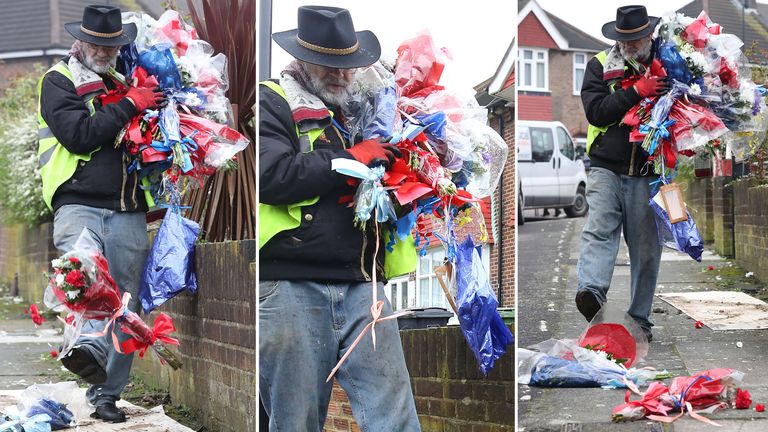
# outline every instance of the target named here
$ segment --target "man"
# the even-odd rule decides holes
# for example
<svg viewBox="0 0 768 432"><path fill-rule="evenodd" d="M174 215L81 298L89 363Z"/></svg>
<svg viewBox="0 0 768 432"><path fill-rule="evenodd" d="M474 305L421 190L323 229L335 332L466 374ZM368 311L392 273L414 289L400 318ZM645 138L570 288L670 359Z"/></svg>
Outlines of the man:
<svg viewBox="0 0 768 432"><path fill-rule="evenodd" d="M355 69L373 64L380 58L380 44L371 31L355 32L349 11L335 7L305 6L298 9L298 29L272 34L273 39L296 59L282 72L280 80L264 82L260 87L259 163L260 199L259 227L260 263L259 305L260 398L270 419L268 424L271 431L322 431L334 382L325 383L327 376L371 318L371 278L374 270L383 278L382 270L396 260L381 263L384 247L380 250L373 270L376 239L372 228L365 232L354 225L352 209L339 200L354 193L346 177L331 171L332 158L356 159L366 165L391 163L399 152L394 146L373 139L352 145L345 133L340 107L350 95ZM376 351L372 346L370 334L365 336L335 376L349 397L355 418L362 431L416 431L419 425L396 322L391 320L376 324ZM382 317L393 313L379 282L377 298L386 301ZM402 268L394 274L410 271Z"/></svg>
<svg viewBox="0 0 768 432"><path fill-rule="evenodd" d="M621 125L621 120L627 112L644 98L662 95L670 89L666 79L644 74L652 59L652 34L660 19L648 16L645 6L626 6L618 8L615 21L605 24L602 29L603 35L617 42L613 47L600 53L588 63L581 92L582 101L589 124L587 146L591 167L588 179L587 198L590 209L588 219L582 233L582 245L578 268L579 282L576 300L577 309L590 321L606 301L622 232L629 250L631 270L631 298L628 313L642 328L648 340L652 340L650 313L658 274L661 251L652 210L649 205L649 184L653 175L652 167L647 165L649 156L636 144L629 142L630 127ZM621 82L624 78L642 75L632 86L622 90Z"/></svg>
<svg viewBox="0 0 768 432"><path fill-rule="evenodd" d="M133 41L136 35L135 24L122 25L120 8L107 6L88 6L83 10L83 21L65 24L66 30L76 38L69 55L45 73L40 83L39 146L38 156L45 202L54 213L54 244L62 252L70 251L85 227L89 229L101 247L110 267L110 272L122 292L130 292L133 297L128 308L138 311L137 289L148 250L146 227L147 202L139 184L136 172L128 173L129 160L115 144L118 134L134 115L148 108L156 108L163 100L163 93L156 89L131 88L124 99L114 104L102 105L99 96L120 85L127 86L122 76L114 70L119 47ZM61 360L63 365L92 385L87 392L88 399L95 408L94 417L111 422L125 422L125 414L114 405L128 380L132 357L116 353L110 335L103 337L82 336L70 353ZM83 335L94 334L103 329L104 321L89 321L83 328ZM121 342L125 336L117 329Z"/></svg>

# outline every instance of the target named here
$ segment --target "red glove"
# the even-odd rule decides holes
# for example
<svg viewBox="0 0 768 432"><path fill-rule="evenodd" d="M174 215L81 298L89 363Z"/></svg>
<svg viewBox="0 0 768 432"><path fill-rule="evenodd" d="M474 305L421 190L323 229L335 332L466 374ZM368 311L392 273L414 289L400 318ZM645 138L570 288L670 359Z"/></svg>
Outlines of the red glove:
<svg viewBox="0 0 768 432"><path fill-rule="evenodd" d="M642 76L633 86L637 92L642 98L662 95L668 92L671 86L667 77L650 77Z"/></svg>
<svg viewBox="0 0 768 432"><path fill-rule="evenodd" d="M126 95L133 103L139 113L140 113L147 109L153 109L158 107L165 102L165 97L159 87L154 88L138 87L131 87Z"/></svg>
<svg viewBox="0 0 768 432"><path fill-rule="evenodd" d="M347 150L353 157L356 160L370 167L375 165L382 164L387 167L394 163L395 157L401 157L402 153L394 145L383 142L379 139L371 139L360 142Z"/></svg>

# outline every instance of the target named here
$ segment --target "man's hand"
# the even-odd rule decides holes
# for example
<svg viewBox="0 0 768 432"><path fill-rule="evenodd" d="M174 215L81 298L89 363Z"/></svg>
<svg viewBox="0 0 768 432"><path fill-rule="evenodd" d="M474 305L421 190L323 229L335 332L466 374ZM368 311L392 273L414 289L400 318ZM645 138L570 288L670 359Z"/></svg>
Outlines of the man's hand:
<svg viewBox="0 0 768 432"><path fill-rule="evenodd" d="M134 105L139 113L140 113L147 109L154 109L162 105L166 102L164 94L159 87L154 88L135 87L131 87L127 93L126 96Z"/></svg>
<svg viewBox="0 0 768 432"><path fill-rule="evenodd" d="M638 95L644 98L646 97L659 96L668 92L671 87L668 77L650 77L642 76L633 86L638 94Z"/></svg>
<svg viewBox="0 0 768 432"><path fill-rule="evenodd" d="M371 139L360 142L347 150L353 157L356 160L370 167L381 164L388 168L393 163L396 157L401 157L402 153L394 145L383 142L381 139Z"/></svg>

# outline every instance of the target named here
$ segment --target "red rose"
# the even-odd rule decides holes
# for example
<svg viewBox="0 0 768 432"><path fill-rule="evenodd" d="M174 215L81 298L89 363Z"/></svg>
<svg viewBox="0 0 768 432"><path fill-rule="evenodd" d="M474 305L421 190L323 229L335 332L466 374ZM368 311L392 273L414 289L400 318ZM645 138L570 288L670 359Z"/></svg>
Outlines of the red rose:
<svg viewBox="0 0 768 432"><path fill-rule="evenodd" d="M80 265L81 263L79 259L75 257L70 257L68 260L71 264L76 265Z"/></svg>
<svg viewBox="0 0 768 432"><path fill-rule="evenodd" d="M70 285L79 288L84 286L85 282L83 273L79 270L73 270L68 272L65 278L65 282Z"/></svg>
<svg viewBox="0 0 768 432"><path fill-rule="evenodd" d="M28 311L32 319L36 326L40 326L45 321L43 317L40 315L39 310L36 304L31 304L28 310Z"/></svg>
<svg viewBox="0 0 768 432"><path fill-rule="evenodd" d="M707 269L708 271L712 271L714 270L714 266L710 265L708 265Z"/></svg>
<svg viewBox="0 0 768 432"><path fill-rule="evenodd" d="M737 389L735 404L735 409L748 409L752 403L751 396L747 390Z"/></svg>
<svg viewBox="0 0 768 432"><path fill-rule="evenodd" d="M758 412L763 412L765 411L765 407L764 404L758 404L755 406L755 410Z"/></svg>
<svg viewBox="0 0 768 432"><path fill-rule="evenodd" d="M686 149L678 152L680 154L687 157L691 157L695 155L695 153L694 151L690 149Z"/></svg>
<svg viewBox="0 0 768 432"><path fill-rule="evenodd" d="M704 326L703 322L699 321L696 321L695 326L696 329L700 329L704 327Z"/></svg>
<svg viewBox="0 0 768 432"><path fill-rule="evenodd" d="M50 356L53 358L57 358L58 356L58 351L54 350L51 350L50 352Z"/></svg>

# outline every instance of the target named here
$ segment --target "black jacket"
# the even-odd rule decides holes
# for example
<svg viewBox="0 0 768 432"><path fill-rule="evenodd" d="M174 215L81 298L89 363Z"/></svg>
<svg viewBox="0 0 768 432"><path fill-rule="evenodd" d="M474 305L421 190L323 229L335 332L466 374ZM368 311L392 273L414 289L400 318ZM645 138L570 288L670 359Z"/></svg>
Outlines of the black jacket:
<svg viewBox="0 0 768 432"><path fill-rule="evenodd" d="M648 156L638 144L629 142L631 127L619 125L626 113L642 100L633 87L623 90L619 82L615 85L615 91L611 92L607 82L603 81L603 67L597 58L593 58L588 62L581 91L581 97L588 122L592 125L603 127L611 124L605 134L601 134L591 145L589 153L591 167L599 167L611 170L616 173L636 176L645 175L652 175L653 171L650 167L643 169ZM636 73L630 68L625 73L626 78Z"/></svg>
<svg viewBox="0 0 768 432"><path fill-rule="evenodd" d="M259 201L271 205L284 205L299 202L319 196L319 202L302 208L301 226L279 233L262 247L259 254L260 280L369 281L376 237L365 233L353 224L353 210L338 201L342 196L354 194L355 190L347 184L348 177L331 171L331 160L337 158L353 158L345 149L350 145L337 128L331 124L314 143L314 151L302 154L291 111L286 100L266 86L259 85ZM380 250L377 261L380 271L383 254ZM387 242L382 235L381 246Z"/></svg>
<svg viewBox="0 0 768 432"><path fill-rule="evenodd" d="M60 73L53 71L44 76L41 89L41 115L56 138L71 153L86 154L101 146L101 149L93 154L88 162L80 162L73 176L59 187L53 196L52 203L54 211L65 204L77 204L119 211L147 211L147 206L142 191L139 187L137 172L127 174L128 157L124 155L121 146L116 147L115 142L117 135L136 113L135 107L127 98L117 103L101 107L99 100L94 100L95 114L91 117L83 99L77 95L73 83ZM116 84L108 77L104 77L106 88L115 88Z"/></svg>

